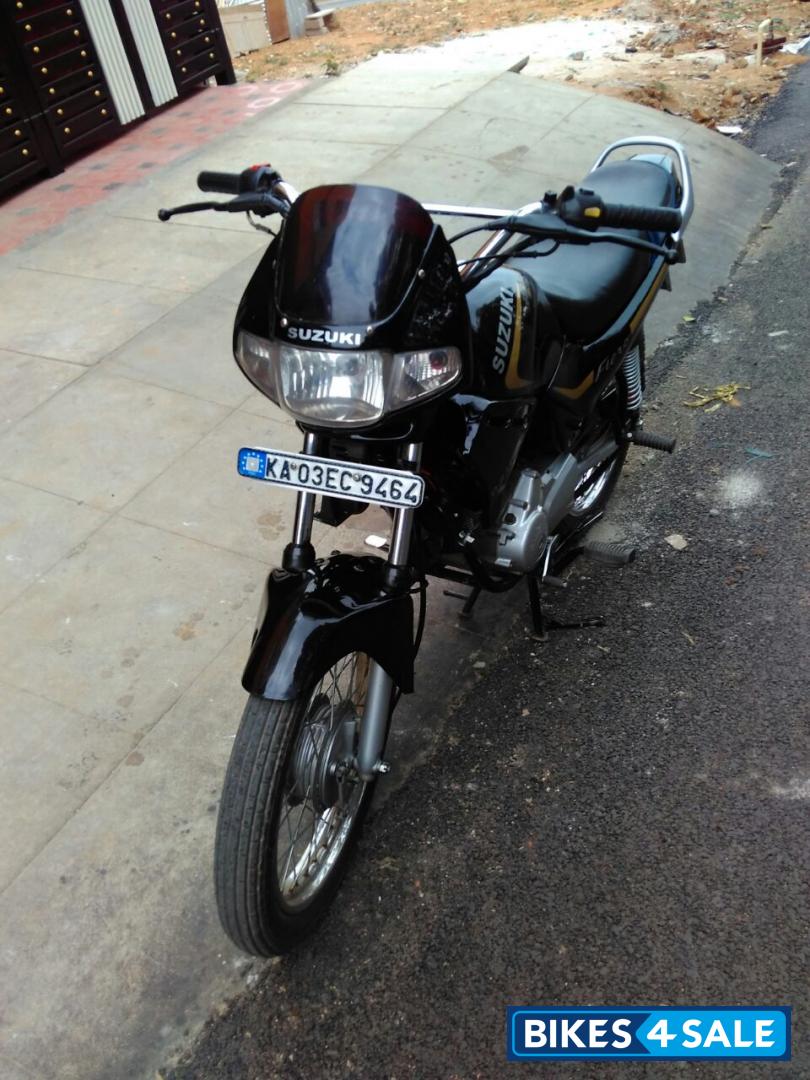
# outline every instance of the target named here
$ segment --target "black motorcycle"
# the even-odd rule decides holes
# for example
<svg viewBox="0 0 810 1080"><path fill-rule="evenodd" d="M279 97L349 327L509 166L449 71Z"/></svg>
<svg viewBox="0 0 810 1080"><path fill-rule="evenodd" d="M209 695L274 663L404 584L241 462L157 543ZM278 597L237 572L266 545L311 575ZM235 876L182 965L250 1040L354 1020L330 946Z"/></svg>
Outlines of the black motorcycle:
<svg viewBox="0 0 810 1080"><path fill-rule="evenodd" d="M240 949L263 956L287 951L309 933L336 893L379 775L389 771L384 747L399 696L414 689L414 664L424 625L427 576L466 586L465 615L482 591L503 592L526 580L537 633L547 632L540 594L580 554L618 567L635 556L628 545L587 542L585 533L604 511L631 443L671 452L675 441L643 431L640 414L644 384L644 318L660 287L669 289L669 266L684 261L682 237L694 205L688 159L680 145L660 137L618 141L603 152L580 188L567 187L517 211L421 203L387 188L349 184L321 186L299 194L268 165L235 174L201 173L198 187L235 196L227 202L205 202L160 211L160 219L198 210L243 212L274 237L249 283L236 316L234 347L237 364L253 385L295 419L304 437L302 454L249 446L238 451L238 473L298 492L292 540L268 580L242 684L250 694L228 766L218 820L215 860L216 894L224 928ZM311 543L313 518L336 527L373 503L387 508L392 521L387 557L338 553L319 559ZM457 262L451 244L478 230L491 234L473 257ZM448 239L432 218L439 214L481 221ZM277 235L256 219L281 216ZM656 151L627 158L629 146Z"/></svg>

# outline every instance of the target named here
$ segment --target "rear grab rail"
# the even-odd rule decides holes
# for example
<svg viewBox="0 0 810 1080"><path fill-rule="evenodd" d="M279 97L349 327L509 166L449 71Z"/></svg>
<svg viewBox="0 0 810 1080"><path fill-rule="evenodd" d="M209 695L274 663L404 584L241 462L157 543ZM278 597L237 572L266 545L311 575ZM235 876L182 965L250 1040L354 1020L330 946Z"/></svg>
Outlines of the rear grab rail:
<svg viewBox="0 0 810 1080"><path fill-rule="evenodd" d="M677 158L681 191L681 201L679 206L682 222L678 230L671 235L676 244L681 240L692 215L694 207L693 185L689 160L683 145L677 141L661 136L648 135L650 136L632 136L615 141L603 150L595 161L591 171L595 171L603 165L612 154L618 150L630 147L657 147L667 150Z"/></svg>

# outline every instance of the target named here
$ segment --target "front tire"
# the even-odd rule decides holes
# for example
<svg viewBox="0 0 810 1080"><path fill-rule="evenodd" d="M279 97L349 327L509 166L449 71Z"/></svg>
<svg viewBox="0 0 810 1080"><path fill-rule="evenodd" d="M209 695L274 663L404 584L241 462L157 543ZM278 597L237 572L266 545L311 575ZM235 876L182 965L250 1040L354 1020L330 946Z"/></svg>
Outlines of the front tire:
<svg viewBox="0 0 810 1080"><path fill-rule="evenodd" d="M374 784L354 777L348 764L354 755L365 696L369 660L364 654L351 653L337 661L326 673L313 679L308 692L291 701L270 701L252 695L246 705L227 769L218 819L214 859L217 905L224 930L240 949L255 956L270 956L287 952L312 932L329 907L342 880L371 799Z"/></svg>

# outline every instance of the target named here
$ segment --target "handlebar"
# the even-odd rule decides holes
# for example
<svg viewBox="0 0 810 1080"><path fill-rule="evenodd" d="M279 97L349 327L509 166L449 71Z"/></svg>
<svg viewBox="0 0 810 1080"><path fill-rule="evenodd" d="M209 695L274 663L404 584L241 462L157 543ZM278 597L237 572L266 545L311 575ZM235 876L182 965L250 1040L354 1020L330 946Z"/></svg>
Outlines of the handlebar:
<svg viewBox="0 0 810 1080"><path fill-rule="evenodd" d="M495 255L509 236L516 234L560 242L577 243L611 242L664 256L670 263L684 260L682 246L678 241L678 233L685 223L681 210L668 207L647 207L605 203L591 190L569 186L558 196L552 193L546 195L541 203L534 203L514 213L487 210L488 223L479 227L497 233L462 272L463 277L469 277L474 263L482 270L488 254ZM159 219L165 222L175 215L207 210L223 212L245 212L261 217L279 214L285 218L298 194L270 165L256 165L237 173L204 170L198 174L197 182L200 190L234 195L226 202L200 202L157 211ZM484 216L484 208L445 206L426 204L425 208L432 213L448 213L454 216ZM629 232L608 230L635 230L666 234L674 239L662 244Z"/></svg>
<svg viewBox="0 0 810 1080"><path fill-rule="evenodd" d="M669 208L644 207L618 204L604 204L600 223L608 227L647 230L655 232L675 233L682 225L682 216L680 210Z"/></svg>
<svg viewBox="0 0 810 1080"><path fill-rule="evenodd" d="M205 170L198 173L197 184L203 192L214 192L236 196L232 200L225 202L204 202L187 204L169 209L159 209L158 216L161 221L166 222L176 215L208 210L223 212L244 212L262 217L278 214L285 217L297 194L269 164L251 166L240 173L233 173Z"/></svg>
<svg viewBox="0 0 810 1080"><path fill-rule="evenodd" d="M589 190L567 188L560 197L548 195L542 204L536 204L514 214L492 220L482 228L494 231L497 238L506 238L514 234L561 243L588 244L597 243L613 243L662 256L670 263L683 261L682 245L658 242L625 230L641 228L654 232L672 232L681 225L680 211L669 208L640 207L605 204ZM486 251L482 249L477 260L484 261L488 253L495 250L492 244Z"/></svg>
<svg viewBox="0 0 810 1080"><path fill-rule="evenodd" d="M197 178L197 187L204 192L213 192L237 195L243 190L240 186L241 174L205 170L200 172Z"/></svg>
<svg viewBox="0 0 810 1080"><path fill-rule="evenodd" d="M591 230L601 227L642 230L672 234L682 227L683 222L681 210L670 207L656 207L605 203L594 191L584 188L575 189L569 186L557 198L547 197L548 201L563 221L582 229Z"/></svg>

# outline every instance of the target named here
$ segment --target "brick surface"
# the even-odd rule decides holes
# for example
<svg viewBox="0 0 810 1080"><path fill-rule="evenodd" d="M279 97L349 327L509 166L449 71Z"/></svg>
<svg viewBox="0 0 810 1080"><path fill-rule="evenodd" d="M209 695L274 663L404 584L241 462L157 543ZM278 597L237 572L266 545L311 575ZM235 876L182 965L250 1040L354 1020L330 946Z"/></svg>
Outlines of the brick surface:
<svg viewBox="0 0 810 1080"><path fill-rule="evenodd" d="M147 176L153 171L187 155L246 120L279 103L305 86L305 79L206 87L168 106L159 114L131 126L120 137L72 162L62 174L39 182L0 203L0 254L15 250L63 221L75 210L102 202L112 193Z"/></svg>

